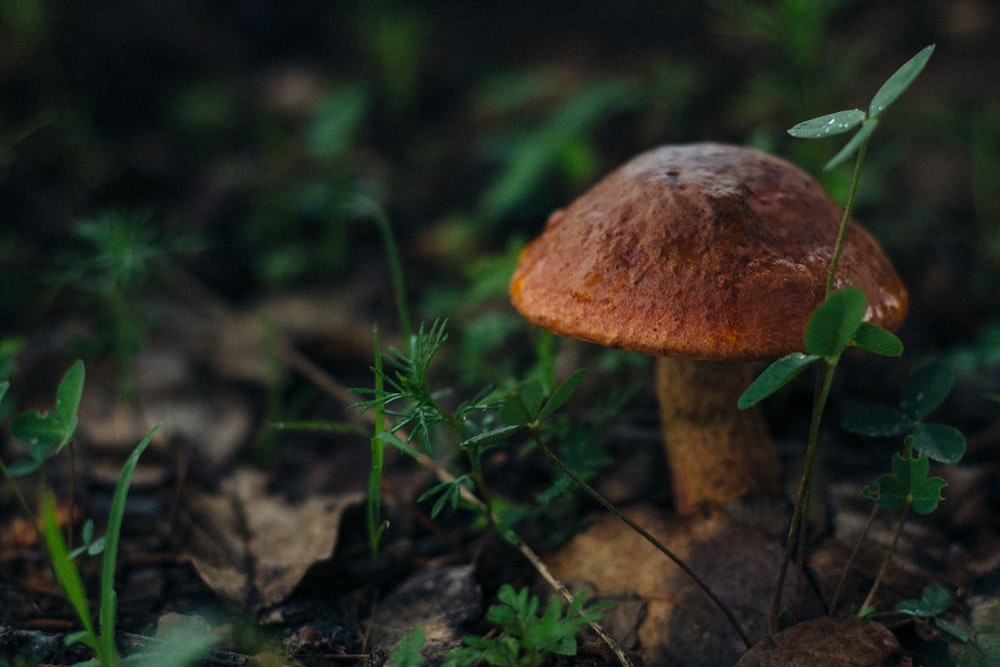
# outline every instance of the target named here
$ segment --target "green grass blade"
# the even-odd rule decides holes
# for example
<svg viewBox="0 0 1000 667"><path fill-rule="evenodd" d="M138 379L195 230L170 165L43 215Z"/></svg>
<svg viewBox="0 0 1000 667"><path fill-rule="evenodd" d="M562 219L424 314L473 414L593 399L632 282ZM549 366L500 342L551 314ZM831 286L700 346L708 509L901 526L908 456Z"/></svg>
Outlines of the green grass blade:
<svg viewBox="0 0 1000 667"><path fill-rule="evenodd" d="M55 575L82 625L84 630L79 636L80 641L96 651L99 647L84 587L78 569L71 559L56 517L55 499L49 490L43 494L41 505L44 536Z"/></svg>
<svg viewBox="0 0 1000 667"><path fill-rule="evenodd" d="M105 655L118 655L114 640L117 606L117 601L114 584L118 550L126 502L131 480L140 456L148 446L161 425L156 424L135 448L125 463L116 486L109 513L102 567L100 612L101 641Z"/></svg>
<svg viewBox="0 0 1000 667"><path fill-rule="evenodd" d="M381 399L384 394L384 384L383 363L379 336L377 327L373 331L375 356L374 363L374 433L370 443L372 466L369 477L366 507L366 519L370 550L373 558L377 556L379 542L388 525L381 520L381 485L383 470L385 445L379 437L387 434L384 405Z"/></svg>
<svg viewBox="0 0 1000 667"><path fill-rule="evenodd" d="M370 216L380 231L387 256L395 297L401 335L404 340L409 339L413 330L405 287L405 275L403 270L401 257L389 219L380 205L372 199L361 197L356 204L356 208L359 213Z"/></svg>

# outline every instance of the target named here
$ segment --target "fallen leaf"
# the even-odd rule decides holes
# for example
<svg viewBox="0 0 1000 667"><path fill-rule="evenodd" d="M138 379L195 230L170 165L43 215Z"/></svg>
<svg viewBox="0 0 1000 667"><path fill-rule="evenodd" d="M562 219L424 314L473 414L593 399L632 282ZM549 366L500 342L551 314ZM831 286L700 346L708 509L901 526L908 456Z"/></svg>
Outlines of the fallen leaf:
<svg viewBox="0 0 1000 667"><path fill-rule="evenodd" d="M758 643L738 661L737 667L811 667L818 664L827 667L899 667L911 664L902 654L902 649L894 634L884 626L874 621L851 616L821 616L792 626Z"/></svg>
<svg viewBox="0 0 1000 667"><path fill-rule="evenodd" d="M206 584L219 596L246 609L257 611L278 604L291 593L314 562L331 558L337 541L340 521L345 510L362 502L364 493L353 492L340 495L311 497L293 505L278 497L266 494L266 477L257 470L240 469L222 483L219 494L199 493L183 494L172 531L181 556L190 561Z"/></svg>
<svg viewBox="0 0 1000 667"><path fill-rule="evenodd" d="M567 582L583 583L601 598L618 599L628 595L644 603L644 611L635 620L639 652L645 664L733 664L746 649L738 634L708 597L675 564L617 518L606 513L552 557L549 564L556 576ZM647 504L628 508L624 513L650 532L698 574L733 613L752 642L767 634L767 614L783 550L780 541L725 516L677 516ZM822 608L803 576L793 567L786 582L783 600L792 618L805 618L820 613ZM624 619L616 619L616 631L627 637L633 631Z"/></svg>

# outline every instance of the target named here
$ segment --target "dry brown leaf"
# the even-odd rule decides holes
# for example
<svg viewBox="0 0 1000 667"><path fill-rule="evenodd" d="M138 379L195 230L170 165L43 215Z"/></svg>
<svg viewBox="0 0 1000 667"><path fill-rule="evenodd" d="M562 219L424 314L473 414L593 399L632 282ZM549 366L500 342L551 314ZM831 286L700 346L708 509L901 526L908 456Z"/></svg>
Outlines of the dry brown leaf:
<svg viewBox="0 0 1000 667"><path fill-rule="evenodd" d="M258 611L280 602L291 593L313 563L331 557L337 541L340 521L345 509L360 503L364 496L359 491L341 495L311 497L293 505L278 497L266 494L266 477L257 471L242 468L221 484L219 494L189 493L182 498L174 524L174 535L182 558L189 559L201 577L216 593L228 601Z"/></svg>
<svg viewBox="0 0 1000 667"><path fill-rule="evenodd" d="M812 667L819 664L828 667L900 667L911 664L902 654L901 646L892 632L879 623L854 616L831 617L823 616L791 626L777 634L758 643L739 660L736 667Z"/></svg>
<svg viewBox="0 0 1000 667"><path fill-rule="evenodd" d="M632 596L644 603L645 613L635 619L641 655L645 664L733 664L746 648L718 608L680 569L630 528L611 515L602 515L585 531L552 557L551 570L564 581L584 582L600 597L619 598ZM767 614L783 550L780 542L723 516L676 516L654 506L628 507L625 513L659 539L698 574L733 612L752 642L765 637L767 630ZM821 607L803 578L794 568L786 583L784 601L792 618L805 618L820 613ZM632 630L623 619L617 631L627 634Z"/></svg>

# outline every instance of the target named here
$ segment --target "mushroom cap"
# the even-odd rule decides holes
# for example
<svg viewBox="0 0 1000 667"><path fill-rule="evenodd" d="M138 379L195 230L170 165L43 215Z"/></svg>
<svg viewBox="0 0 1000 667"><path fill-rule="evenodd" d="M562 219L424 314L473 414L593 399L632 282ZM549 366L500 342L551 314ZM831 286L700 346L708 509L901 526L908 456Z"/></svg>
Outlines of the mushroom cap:
<svg viewBox="0 0 1000 667"><path fill-rule="evenodd" d="M658 148L640 155L618 168L565 208L552 213L543 232L523 249L509 288L512 304L526 319L543 329L607 346L660 355L727 361L769 359L803 349L802 334L809 315L824 298L826 278L843 212L810 175L785 160L748 148L706 143ZM866 292L869 303L865 319L893 331L902 324L908 305L908 293L877 241L857 223L850 221L834 287L855 286Z"/></svg>

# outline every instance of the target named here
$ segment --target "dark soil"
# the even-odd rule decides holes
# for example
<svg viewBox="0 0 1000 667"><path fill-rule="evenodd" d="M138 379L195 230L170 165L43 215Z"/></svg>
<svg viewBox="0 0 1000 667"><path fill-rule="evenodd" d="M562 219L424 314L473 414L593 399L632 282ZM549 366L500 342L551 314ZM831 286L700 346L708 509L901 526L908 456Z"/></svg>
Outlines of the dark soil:
<svg viewBox="0 0 1000 667"><path fill-rule="evenodd" d="M998 473L1000 362L997 301L1000 152L1000 11L986 0L860 3L846 0L823 21L763 22L719 9L638 3L172 3L55 3L0 11L0 332L25 342L10 376L0 453L7 464L24 456L7 429L9 410L51 409L56 384L74 358L86 358L87 378L73 460L61 454L47 471L65 522L106 517L120 466L151 424L164 422L131 487L118 568L118 642L124 654L141 650L188 618L222 639L201 665L382 665L408 629L423 626L431 662L466 635L496 632L484 615L501 585L530 586L544 601L551 593L524 555L465 511L447 508L435 517L420 496L463 460L446 441L428 466L390 451L381 491L388 528L374 557L365 527L372 413L359 414L352 388L372 386L373 326L386 350L403 343L382 236L369 216L353 214L359 193L379 203L396 231L414 320L448 317L451 335L430 374L451 409L490 382L505 386L533 370L540 336L517 319L504 294L514 251L558 208L626 158L657 144L708 140L757 145L804 165L840 200L850 173L820 172L837 145L792 141L783 130L808 116L860 105L896 67L929 42L939 46L927 70L883 124L868 156L857 216L877 235L911 291L911 315L899 335L908 348L902 360L845 355L824 427L822 476L813 505L809 585L825 604L871 507L859 492L887 470L897 443L856 438L835 428L840 417L861 404L895 401L906 375L930 359L944 359L957 371L954 389L933 419L959 427L969 440L962 465L933 470L949 481L940 511L911 521L878 604L881 611L939 581L955 598L946 618L977 633L978 643L960 645L927 624L885 619L912 664L986 664L997 655L991 621L1000 565ZM589 376L562 414L609 456L591 483L616 504L672 510L648 360L566 340L555 347L558 378L586 366ZM62 642L79 624L54 582L34 533L5 481L0 486L0 655L10 664L73 664L90 654ZM111 210L146 216L142 226L165 256L127 292L127 315L141 342L123 356L107 345L117 331L98 255L72 225ZM484 457L488 480L499 496L527 506L558 477L543 453L521 441ZM520 535L545 561L603 511L585 495L566 492L516 524ZM793 490L808 427L811 383L803 380L765 404ZM841 609L856 609L871 583L897 518L885 512L848 583ZM626 650L640 662L638 594L618 598L622 616L607 619ZM577 656L557 664L619 664L606 646L588 634ZM333 420L344 427L332 432L275 430L274 421ZM81 570L96 609L100 559L80 559ZM620 553L621 570L646 566ZM35 498L35 479L22 479L27 497Z"/></svg>

